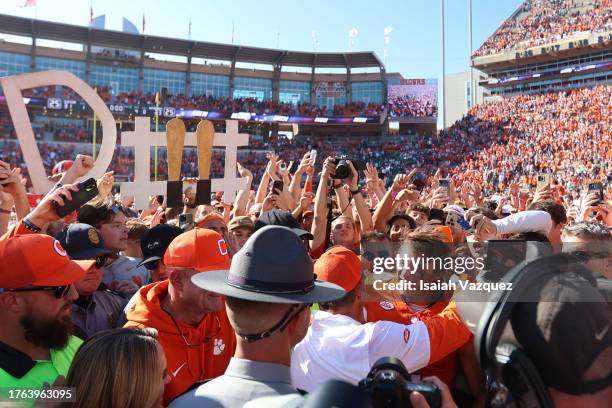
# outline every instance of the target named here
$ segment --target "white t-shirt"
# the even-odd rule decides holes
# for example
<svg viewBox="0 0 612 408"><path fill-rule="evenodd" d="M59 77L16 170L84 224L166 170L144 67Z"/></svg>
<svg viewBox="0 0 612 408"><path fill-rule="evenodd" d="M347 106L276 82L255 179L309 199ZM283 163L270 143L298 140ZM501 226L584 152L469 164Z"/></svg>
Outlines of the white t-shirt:
<svg viewBox="0 0 612 408"><path fill-rule="evenodd" d="M356 385L361 380L365 378L374 363L380 358L390 356L398 358L403 362L409 372L415 371L427 365L430 358L430 340L426 324L421 321L408 325L384 321L362 324L347 316L334 314L323 311L314 311L313 320L304 339L293 350L291 362L292 386L309 392L331 379L340 379Z"/></svg>

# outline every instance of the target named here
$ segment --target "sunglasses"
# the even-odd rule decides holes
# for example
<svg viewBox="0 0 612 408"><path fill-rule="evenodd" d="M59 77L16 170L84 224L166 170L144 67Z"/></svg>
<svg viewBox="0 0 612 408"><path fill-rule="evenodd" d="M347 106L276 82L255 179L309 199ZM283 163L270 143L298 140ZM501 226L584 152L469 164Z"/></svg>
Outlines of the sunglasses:
<svg viewBox="0 0 612 408"><path fill-rule="evenodd" d="M159 260L155 261L154 261L147 263L145 263L144 266L145 266L147 270L151 271L156 269L159 262Z"/></svg>
<svg viewBox="0 0 612 408"><path fill-rule="evenodd" d="M55 297L58 299L65 298L67 295L72 285L70 283L69 285L55 286L35 286L23 288L14 289L6 290L12 292L20 292L41 291L54 291Z"/></svg>

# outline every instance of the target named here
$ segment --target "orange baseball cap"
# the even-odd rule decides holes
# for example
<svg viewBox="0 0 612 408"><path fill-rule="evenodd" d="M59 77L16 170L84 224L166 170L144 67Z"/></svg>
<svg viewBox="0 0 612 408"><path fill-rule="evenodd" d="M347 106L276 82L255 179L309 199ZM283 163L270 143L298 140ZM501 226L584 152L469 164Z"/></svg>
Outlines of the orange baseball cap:
<svg viewBox="0 0 612 408"><path fill-rule="evenodd" d="M347 293L354 289L361 282L361 263L359 258L353 251L341 246L337 246L331 248L327 251L315 262L314 269L318 279L341 286Z"/></svg>
<svg viewBox="0 0 612 408"><path fill-rule="evenodd" d="M438 226L434 227L434 231L441 233L443 240L444 243L448 243L452 244L453 242L452 230L451 230L450 226L446 225L442 225L444 226Z"/></svg>
<svg viewBox="0 0 612 408"><path fill-rule="evenodd" d="M198 228L203 228L206 223L210 221L217 220L219 220L225 223L225 218L224 220L223 216L216 212L211 212L200 219L200 220L196 221L196 223L195 227Z"/></svg>
<svg viewBox="0 0 612 408"><path fill-rule="evenodd" d="M38 234L25 234L0 241L0 283L0 288L9 289L14 289L32 286L61 286L70 284L80 280L91 267L95 264L95 260L71 260L58 240L46 235Z"/></svg>
<svg viewBox="0 0 612 408"><path fill-rule="evenodd" d="M202 272L225 270L228 271L231 263L226 243L222 236L216 232L208 229L200 228L195 228L176 237L171 243L167 249L164 256L164 264L168 267L180 267L192 269Z"/></svg>

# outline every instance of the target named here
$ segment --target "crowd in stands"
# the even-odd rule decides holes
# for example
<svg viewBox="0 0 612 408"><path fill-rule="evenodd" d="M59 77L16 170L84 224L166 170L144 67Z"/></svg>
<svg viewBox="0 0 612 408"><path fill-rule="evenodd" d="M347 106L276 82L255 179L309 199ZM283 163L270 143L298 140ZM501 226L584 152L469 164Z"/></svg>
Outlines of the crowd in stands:
<svg viewBox="0 0 612 408"><path fill-rule="evenodd" d="M160 106L170 106L178 108L225 112L247 112L261 114L297 115L306 116L373 116L380 115L383 109L381 104L354 102L331 107L312 105L306 101L297 104L278 102L270 100L259 100L251 97L237 98L217 97L210 95L193 95L189 97L181 94L174 95L168 94L164 99L160 99ZM156 95L151 93L142 94L136 91L120 93L114 97L111 88L100 86L95 89L105 102L121 103L128 105L139 105L154 106Z"/></svg>
<svg viewBox="0 0 612 408"><path fill-rule="evenodd" d="M458 178L470 173L483 180L486 188L503 188L513 181L534 185L534 175L540 172L563 174L564 187L574 189L595 172L602 177L612 170L612 143L610 136L612 86L598 86L593 88L580 88L567 91L517 96L475 106L470 110L468 115L440 134L424 134L383 139L332 137L310 139L302 138L271 137L266 140L252 137L249 146L239 149L239 161L250 168L257 180L264 172L267 161L265 153L272 150L287 163L298 160L308 151L316 149L320 158L337 156L349 151L352 159L373 164L383 173L393 174L416 166L432 174L440 166L452 169ZM116 157L123 157L122 161L113 160L115 173L133 179L133 154L131 150L118 148ZM61 154L58 148L50 148L41 143L41 151L48 170L58 161L69 158L73 151L69 146L67 154ZM183 159L183 176L195 178L198 174L195 149L186 149ZM222 177L224 170L223 150L214 150L211 172L213 177ZM159 149L158 177L165 180L167 173L164 149ZM14 146L3 151L14 156L12 164L23 163L20 150ZM91 135L81 130L76 131L76 137L55 140L91 141ZM51 121L46 127L58 133L58 125ZM58 134L64 135L62 127Z"/></svg>
<svg viewBox="0 0 612 408"><path fill-rule="evenodd" d="M522 49L534 46L548 44L579 33L589 31L598 32L612 29L612 7L609 0L594 0L590 1L570 0L526 0L521 6L517 17L506 20L483 44L474 54L475 57L494 54L510 50Z"/></svg>
<svg viewBox="0 0 612 408"><path fill-rule="evenodd" d="M256 398L282 396L301 401L297 389L312 393L308 404L329 380L343 380L352 392L329 393L335 398L358 396L356 386L379 358L393 356L405 366L407 381L433 382L440 391L441 407L491 406L486 384L498 373L483 362L482 344L461 307L462 283L492 284L530 277L535 298L529 303L505 302L517 310L505 317L524 353L520 364L531 360L539 379L537 396L558 406L608 406L612 392L609 359L612 341L609 289L612 230L612 191L611 86L600 86L553 93L516 96L473 107L465 118L440 134L371 139L329 137L317 140L273 138L239 150L237 172L247 183L232 200L213 192L208 203L197 202L192 188L175 197L149 196L144 208L113 188L120 177L133 171L134 152L117 147L109 171L96 180L95 198L81 204L76 182L91 171L95 159L82 151L83 143L38 142L38 148L55 187L33 203L28 194L29 182L20 146L13 138L0 141L0 385L11 389L61 387L74 391L74 399L61 407L240 407ZM515 381L516 372L504 372L505 388L495 398L501 407L524 394L525 383ZM196 150L185 149L182 176L198 176ZM223 172L222 150L213 152L212 178ZM406 396L416 408L429 406L419 391ZM161 150L156 170L166 179L165 151ZM333 157L349 155L345 175ZM488 324L485 337L504 328L499 321ZM28 406L39 405L31 393L23 396ZM60 121L48 121L47 132L56 131ZM420 262L400 267L401 258ZM602 182L601 188L586 187L592 181ZM357 406L322 402L318 406Z"/></svg>

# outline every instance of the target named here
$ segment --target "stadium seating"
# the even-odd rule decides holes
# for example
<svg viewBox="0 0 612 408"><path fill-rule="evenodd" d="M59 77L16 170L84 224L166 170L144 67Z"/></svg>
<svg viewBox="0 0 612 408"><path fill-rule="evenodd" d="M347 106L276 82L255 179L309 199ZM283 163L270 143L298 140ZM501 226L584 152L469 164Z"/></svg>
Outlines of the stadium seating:
<svg viewBox="0 0 612 408"><path fill-rule="evenodd" d="M252 137L250 147L239 150L238 160L252 171L257 181L265 169L267 151L273 150L286 161L299 160L303 154L313 148L317 149L319 160L349 152L352 159L370 162L383 172L391 175L417 166L431 173L441 166L454 169L454 174L482 178L490 188L503 188L511 181L534 183L533 175L540 171L563 171L575 185L597 172L602 177L612 170L612 141L610 135L612 86L598 86L553 93L516 96L473 107L468 115L438 135L403 136L385 139L372 138L364 139L337 137L317 138L312 145L307 139L272 138L266 142ZM71 143L64 144L62 148L45 141L38 143L48 171L59 161L71 158L84 148ZM113 161L115 174L131 179L133 175L133 151L125 148L117 148ZM55 130L55 140L79 141L79 132L69 132L71 125L57 120L48 122ZM22 153L14 141L9 147L1 149L0 158L14 165L23 165ZM183 175L197 177L197 160L195 150L188 150L184 156ZM211 171L214 178L223 175L223 159L221 151L215 152ZM160 178L165 180L167 172L164 150L160 150L158 172ZM0 116L0 139L14 138L6 126L7 117ZM586 163L585 167L575 167L574 163ZM70 133L74 138L61 139ZM85 145L85 152L92 148Z"/></svg>
<svg viewBox="0 0 612 408"><path fill-rule="evenodd" d="M587 2L579 2L572 0L556 0L552 1L534 0L526 0L515 15L504 22L483 44L472 56L476 57L495 54L505 51L520 49L550 43L576 34L580 32L608 30L612 29L612 8L609 0L595 0Z"/></svg>

